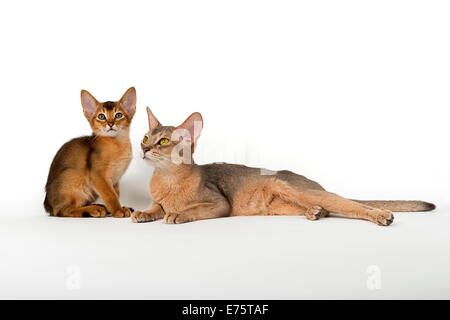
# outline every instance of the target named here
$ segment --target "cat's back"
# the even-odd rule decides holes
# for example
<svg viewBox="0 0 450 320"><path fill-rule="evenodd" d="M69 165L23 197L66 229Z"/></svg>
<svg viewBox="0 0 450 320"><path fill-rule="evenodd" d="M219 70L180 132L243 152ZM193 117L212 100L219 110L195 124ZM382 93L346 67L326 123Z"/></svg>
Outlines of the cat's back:
<svg viewBox="0 0 450 320"><path fill-rule="evenodd" d="M280 180L299 187L318 190L324 190L319 184L303 176L287 170L278 171L274 171L266 169L250 167L243 165L223 163L214 163L200 166L203 177L207 184L208 183L217 186L222 193L232 197L235 193L249 185L256 183L262 183L269 179Z"/></svg>
<svg viewBox="0 0 450 320"><path fill-rule="evenodd" d="M208 164L199 166L202 177L206 185L217 187L221 193L227 195L227 197L232 197L235 192L247 181L252 180L260 175L260 169L237 164L219 163Z"/></svg>
<svg viewBox="0 0 450 320"><path fill-rule="evenodd" d="M201 170L206 177L210 179L216 180L220 180L232 177L246 177L253 176L257 175L260 171L260 169L237 164L221 163L210 163L212 164L207 164L199 166Z"/></svg>

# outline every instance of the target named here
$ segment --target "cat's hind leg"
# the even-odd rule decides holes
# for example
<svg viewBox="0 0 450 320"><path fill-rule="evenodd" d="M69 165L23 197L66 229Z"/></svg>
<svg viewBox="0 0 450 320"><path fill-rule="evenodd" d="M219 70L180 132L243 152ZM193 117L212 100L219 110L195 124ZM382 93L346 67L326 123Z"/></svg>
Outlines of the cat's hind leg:
<svg viewBox="0 0 450 320"><path fill-rule="evenodd" d="M319 206L326 210L326 211L341 214L348 217L363 219L368 220L382 226L388 226L393 222L394 217L391 211L372 207L350 200L329 192L317 190L297 190L297 193L292 194L288 187L288 189L282 192L282 196L286 195L290 198L293 197L300 203L307 206Z"/></svg>
<svg viewBox="0 0 450 320"><path fill-rule="evenodd" d="M297 204L302 207L307 208L311 208L317 206L327 211L342 214L349 217L369 220L379 225L386 226L391 224L394 218L391 211L375 208L344 198L332 193L322 190L313 190L306 188L300 187L278 179L269 179L264 184L264 189L268 194L269 196L278 197L285 201Z"/></svg>
<svg viewBox="0 0 450 320"><path fill-rule="evenodd" d="M233 202L232 216L247 215L271 215L304 216L310 220L316 220L327 215L328 211L317 205L306 203L301 203L296 199L294 189L290 188L288 183L277 178L273 177L262 181L260 180L249 184L239 192L237 194ZM289 188L290 192L285 191Z"/></svg>
<svg viewBox="0 0 450 320"><path fill-rule="evenodd" d="M317 220L325 216L326 210L319 206L312 206L307 208L294 203L285 201L278 197L275 197L268 206L267 211L268 215L285 215L289 216L298 215L303 215L309 220Z"/></svg>
<svg viewBox="0 0 450 320"><path fill-rule="evenodd" d="M308 198L312 196L312 198L319 199L319 205L321 205L329 211L339 213L346 216L356 218L365 219L373 222L381 226L387 226L393 223L394 217L391 211L383 209L376 208L362 204L356 202L339 196L335 194L327 192L318 192L322 194L317 195L315 190L311 195L308 195Z"/></svg>

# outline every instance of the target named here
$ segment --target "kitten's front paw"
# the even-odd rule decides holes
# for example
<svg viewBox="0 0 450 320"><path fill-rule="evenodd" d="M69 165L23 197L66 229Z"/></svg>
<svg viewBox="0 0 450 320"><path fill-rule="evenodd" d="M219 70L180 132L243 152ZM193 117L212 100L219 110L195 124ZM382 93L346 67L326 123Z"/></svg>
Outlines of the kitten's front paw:
<svg viewBox="0 0 450 320"><path fill-rule="evenodd" d="M164 217L164 222L168 224L176 224L183 223L191 221L190 220L188 216L184 214L172 213L167 213Z"/></svg>
<svg viewBox="0 0 450 320"><path fill-rule="evenodd" d="M105 207L100 205L93 205L86 213L93 217L99 218L104 217L107 215L107 211Z"/></svg>
<svg viewBox="0 0 450 320"><path fill-rule="evenodd" d="M131 214L131 218L132 222L137 223L147 222L154 221L162 218L161 217L161 216L151 213L149 213L141 211L136 211Z"/></svg>
<svg viewBox="0 0 450 320"><path fill-rule="evenodd" d="M123 218L130 217L132 211L127 207L122 207L121 209L112 214L113 216L114 217L119 218Z"/></svg>

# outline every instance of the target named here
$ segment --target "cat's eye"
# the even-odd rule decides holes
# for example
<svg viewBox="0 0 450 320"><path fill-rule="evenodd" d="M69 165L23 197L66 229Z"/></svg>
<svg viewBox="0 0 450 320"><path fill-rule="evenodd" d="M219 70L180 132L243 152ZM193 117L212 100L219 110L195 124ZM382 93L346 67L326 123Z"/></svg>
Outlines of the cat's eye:
<svg viewBox="0 0 450 320"><path fill-rule="evenodd" d="M144 144L148 144L149 140L148 136L144 136L142 143Z"/></svg>
<svg viewBox="0 0 450 320"><path fill-rule="evenodd" d="M159 142L160 145L163 146L168 144L169 143L169 139L165 138L162 138Z"/></svg>
<svg viewBox="0 0 450 320"><path fill-rule="evenodd" d="M101 113L99 114L98 115L98 119L101 120L106 120L106 118L105 114Z"/></svg>
<svg viewBox="0 0 450 320"><path fill-rule="evenodd" d="M115 118L118 119L123 117L123 114L119 112L120 113L116 113L115 116Z"/></svg>

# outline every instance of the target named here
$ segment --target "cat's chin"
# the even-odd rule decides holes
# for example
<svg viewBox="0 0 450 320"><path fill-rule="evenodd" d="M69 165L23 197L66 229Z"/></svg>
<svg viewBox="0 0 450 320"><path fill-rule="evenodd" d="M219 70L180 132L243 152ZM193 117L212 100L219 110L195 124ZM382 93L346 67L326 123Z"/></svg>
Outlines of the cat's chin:
<svg viewBox="0 0 450 320"><path fill-rule="evenodd" d="M143 159L146 164L151 166L155 166L154 161L151 160L147 158L145 158Z"/></svg>
<svg viewBox="0 0 450 320"><path fill-rule="evenodd" d="M155 168L164 168L168 167L167 163L158 159L152 159L145 157L144 160L145 163Z"/></svg>
<svg viewBox="0 0 450 320"><path fill-rule="evenodd" d="M156 167L158 166L158 160L156 160L145 157L143 159L146 164Z"/></svg>

